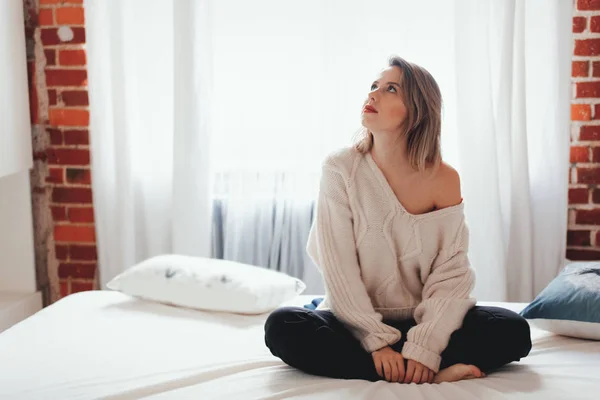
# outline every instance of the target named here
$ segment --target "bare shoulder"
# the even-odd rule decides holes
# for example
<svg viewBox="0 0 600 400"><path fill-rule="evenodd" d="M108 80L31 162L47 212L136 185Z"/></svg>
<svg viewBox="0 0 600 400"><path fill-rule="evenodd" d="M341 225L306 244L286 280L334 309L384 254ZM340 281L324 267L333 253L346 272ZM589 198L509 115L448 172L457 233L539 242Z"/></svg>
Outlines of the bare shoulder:
<svg viewBox="0 0 600 400"><path fill-rule="evenodd" d="M453 167L443 161L436 172L434 180L435 184L435 204L437 209L446 208L460 204L462 200L460 177L458 173Z"/></svg>

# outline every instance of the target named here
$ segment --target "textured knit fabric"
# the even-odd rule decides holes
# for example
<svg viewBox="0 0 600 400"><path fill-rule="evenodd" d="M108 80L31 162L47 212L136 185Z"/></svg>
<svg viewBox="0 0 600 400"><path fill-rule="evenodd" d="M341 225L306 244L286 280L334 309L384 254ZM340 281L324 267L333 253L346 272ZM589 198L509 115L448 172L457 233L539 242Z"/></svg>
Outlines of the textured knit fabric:
<svg viewBox="0 0 600 400"><path fill-rule="evenodd" d="M469 235L462 204L419 215L410 214L398 200L382 172L369 154L362 155L350 147L329 155L323 164L319 196L315 218L308 240L307 251L324 276L326 291L325 300L319 305L318 310L331 310L342 322L346 324L365 350L372 352L401 340L401 332L383 321L415 318L417 325L409 330L402 351L403 357L417 361L438 373L441 359L440 355L447 345L451 334L461 327L465 313L476 304L471 295L475 277L467 256Z"/></svg>

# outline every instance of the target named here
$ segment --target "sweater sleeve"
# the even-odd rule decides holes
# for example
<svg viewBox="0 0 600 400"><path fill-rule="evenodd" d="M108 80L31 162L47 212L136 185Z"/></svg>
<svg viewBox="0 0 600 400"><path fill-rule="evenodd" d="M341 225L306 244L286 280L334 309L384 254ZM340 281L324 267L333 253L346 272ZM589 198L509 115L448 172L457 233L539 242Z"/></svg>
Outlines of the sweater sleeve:
<svg viewBox="0 0 600 400"><path fill-rule="evenodd" d="M307 251L322 273L325 282L327 301L332 311L338 319L346 324L365 350L371 352L395 343L401 339L400 331L382 322L382 315L375 311L362 279L354 235L352 215L347 190L343 176L331 166L324 165L315 217L308 240Z"/></svg>
<svg viewBox="0 0 600 400"><path fill-rule="evenodd" d="M438 373L441 360L441 354L448 344L451 334L462 326L463 320L468 310L475 305L475 299L469 297L475 283L475 276L467 256L468 248L469 233L463 217L457 236L448 250L441 251L433 262L431 271L425 282L422 292L422 301L416 309L414 315L417 325L410 329L407 334L407 339L403 347L402 353L405 358L417 361Z"/></svg>

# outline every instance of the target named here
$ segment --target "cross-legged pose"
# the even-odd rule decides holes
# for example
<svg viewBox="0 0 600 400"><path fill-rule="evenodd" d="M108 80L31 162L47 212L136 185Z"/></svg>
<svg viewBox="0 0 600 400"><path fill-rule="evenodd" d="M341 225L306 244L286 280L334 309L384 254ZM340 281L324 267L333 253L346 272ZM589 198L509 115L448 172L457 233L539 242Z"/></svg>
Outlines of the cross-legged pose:
<svg viewBox="0 0 600 400"><path fill-rule="evenodd" d="M393 57L371 86L362 111L363 130L354 147L339 150L324 160L318 201L313 225L308 240L307 250L324 277L326 296L315 310L296 307L280 308L271 314L265 323L265 341L272 353L289 365L311 374L345 379L386 380L392 382L432 383L482 377L494 369L527 356L531 348L529 324L520 315L502 308L477 306L471 294L475 278L468 257L469 232L466 223L458 173L442 160L440 148L442 98L437 82L425 69L398 57Z"/></svg>

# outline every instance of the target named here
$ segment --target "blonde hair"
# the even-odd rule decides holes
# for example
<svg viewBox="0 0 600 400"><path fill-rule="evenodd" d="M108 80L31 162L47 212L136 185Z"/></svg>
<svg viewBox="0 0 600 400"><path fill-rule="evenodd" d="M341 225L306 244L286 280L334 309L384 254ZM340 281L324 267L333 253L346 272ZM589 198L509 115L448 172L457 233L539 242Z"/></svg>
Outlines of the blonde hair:
<svg viewBox="0 0 600 400"><path fill-rule="evenodd" d="M407 117L403 124L403 133L406 137L407 143L407 154L411 166L417 170L422 171L429 166L437 166L441 160L441 145L440 141L441 129L441 119L442 99L439 87L432 75L424 68L409 62L398 56L389 58L389 66L399 67L402 73L401 90L403 99L407 108ZM359 131L355 146L356 150L363 154L370 152L373 146L374 136L368 129L364 128Z"/></svg>

